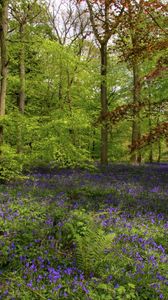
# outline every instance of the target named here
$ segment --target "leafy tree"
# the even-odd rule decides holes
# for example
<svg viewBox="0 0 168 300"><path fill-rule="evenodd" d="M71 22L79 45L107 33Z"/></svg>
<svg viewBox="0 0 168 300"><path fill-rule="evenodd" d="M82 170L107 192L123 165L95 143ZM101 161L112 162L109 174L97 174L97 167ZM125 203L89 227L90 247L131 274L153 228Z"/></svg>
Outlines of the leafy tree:
<svg viewBox="0 0 168 300"><path fill-rule="evenodd" d="M115 34L117 27L119 23L124 10L122 3L121 5L113 3L113 1L94 1L86 0L87 8L88 6L88 11L90 16L90 20L95 38L98 43L100 48L101 66L100 70L101 78L101 84L100 88L101 94L101 116L105 115L108 111L108 107L107 84L107 68L108 64L107 57L107 46L110 39L113 34ZM108 127L106 123L101 126L101 164L108 164Z"/></svg>
<svg viewBox="0 0 168 300"><path fill-rule="evenodd" d="M26 40L25 42L26 32L26 26L31 24L35 24L37 21L41 12L42 12L42 3L38 3L38 1L36 0L21 0L23 1L17 0L11 2L10 9L10 11L12 16L17 23L18 25L18 35L20 48L19 51L19 77L20 81L19 94L19 104L18 102L19 110L23 113L24 113L26 96L25 91L26 78L25 77L25 46Z"/></svg>

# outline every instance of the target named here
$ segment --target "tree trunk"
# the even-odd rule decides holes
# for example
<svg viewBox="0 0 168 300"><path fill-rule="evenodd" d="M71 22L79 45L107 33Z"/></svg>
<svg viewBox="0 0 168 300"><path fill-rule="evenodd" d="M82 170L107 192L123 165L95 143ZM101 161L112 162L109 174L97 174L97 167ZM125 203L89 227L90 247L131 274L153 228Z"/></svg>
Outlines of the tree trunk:
<svg viewBox="0 0 168 300"><path fill-rule="evenodd" d="M138 66L136 62L134 62L133 65L133 102L134 104L138 104L140 101L140 88L139 73ZM140 123L139 112L137 115L136 111L134 111L132 127L132 145L135 145L138 140L139 140L141 135L140 132ZM131 157L131 162L135 164L137 164L141 163L141 154L139 150L138 150L132 154Z"/></svg>
<svg viewBox="0 0 168 300"><path fill-rule="evenodd" d="M151 134L152 129L152 125L151 114L151 94L149 93L148 109L149 116L148 117L148 121L149 131ZM149 162L152 163L153 161L153 147L152 143L150 143L149 158ZM148 87L149 89L149 86Z"/></svg>
<svg viewBox="0 0 168 300"><path fill-rule="evenodd" d="M92 142L92 147L91 151L92 155L91 154L92 159L95 159L95 150L96 146L95 137L96 133L95 129L93 129Z"/></svg>
<svg viewBox="0 0 168 300"><path fill-rule="evenodd" d="M24 24L22 23L19 24L20 43L19 62L19 77L20 81L19 96L19 103L18 101L19 111L23 114L24 114L25 106L25 54L24 35ZM17 153L21 153L22 151L22 130L20 126L18 127L17 140Z"/></svg>
<svg viewBox="0 0 168 300"><path fill-rule="evenodd" d="M158 144L158 155L157 162L160 163L161 159L161 155L162 149L161 144L161 140L159 137ZM157 125L159 125L159 116L157 120Z"/></svg>
<svg viewBox="0 0 168 300"><path fill-rule="evenodd" d="M152 143L150 143L149 156L149 162L152 163L153 163L154 159L153 161L153 147ZM149 126L151 130L151 120L149 120Z"/></svg>
<svg viewBox="0 0 168 300"><path fill-rule="evenodd" d="M59 104L60 102L62 107L62 101L63 97L62 92L62 79L63 81L62 75L62 71L60 68L59 81L58 90L58 94Z"/></svg>
<svg viewBox="0 0 168 300"><path fill-rule="evenodd" d="M100 51L101 57L101 115L104 116L108 111L107 91L107 43L103 43L102 42ZM107 165L108 163L108 127L107 123L103 124L102 123L101 132L101 164L103 165Z"/></svg>
<svg viewBox="0 0 168 300"><path fill-rule="evenodd" d="M153 163L153 148L152 144L150 144L150 148L149 157L149 162L152 163Z"/></svg>
<svg viewBox="0 0 168 300"><path fill-rule="evenodd" d="M19 73L20 83L19 100L19 109L21 113L24 113L25 105L25 53L24 36L24 24L20 23L20 31L19 29L20 37L20 45L19 62Z"/></svg>
<svg viewBox="0 0 168 300"><path fill-rule="evenodd" d="M158 155L157 162L160 163L161 159L161 142L159 138L158 145Z"/></svg>
<svg viewBox="0 0 168 300"><path fill-rule="evenodd" d="M6 0L2 0L0 14L0 38L1 58L1 72L0 91L0 116L2 116L2 118L5 114L5 106L6 94L7 84L8 62L7 47L7 43L6 36L7 38L8 19L8 1ZM0 144L4 143L3 142L3 125L1 125L0 128Z"/></svg>

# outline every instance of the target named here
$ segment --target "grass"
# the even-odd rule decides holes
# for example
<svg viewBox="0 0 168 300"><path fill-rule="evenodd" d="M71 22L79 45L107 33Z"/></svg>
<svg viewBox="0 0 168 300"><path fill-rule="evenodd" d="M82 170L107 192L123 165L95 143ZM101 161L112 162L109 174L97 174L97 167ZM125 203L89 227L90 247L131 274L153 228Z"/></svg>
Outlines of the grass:
<svg viewBox="0 0 168 300"><path fill-rule="evenodd" d="M147 299L168 299L168 238L167 234L168 224L168 164L158 164L136 167L125 165L111 165L103 171L99 169L90 172L85 170L34 170L24 182L12 183L0 186L0 299L32 300L39 299L53 300L58 299L78 300Z"/></svg>

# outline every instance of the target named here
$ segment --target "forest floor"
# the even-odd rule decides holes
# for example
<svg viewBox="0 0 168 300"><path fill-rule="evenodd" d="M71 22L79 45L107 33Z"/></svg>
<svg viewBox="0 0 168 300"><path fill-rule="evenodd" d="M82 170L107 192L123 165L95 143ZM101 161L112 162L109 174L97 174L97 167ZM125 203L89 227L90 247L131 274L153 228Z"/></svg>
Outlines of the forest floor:
<svg viewBox="0 0 168 300"><path fill-rule="evenodd" d="M155 164L142 166L111 165L105 170L96 169L91 171L79 169L55 170L50 171L43 169L35 170L21 183L12 183L0 186L0 299L9 300L31 300L40 299L53 300L57 299L80 300L109 300L116 299L120 300L131 299L168 299L168 164Z"/></svg>

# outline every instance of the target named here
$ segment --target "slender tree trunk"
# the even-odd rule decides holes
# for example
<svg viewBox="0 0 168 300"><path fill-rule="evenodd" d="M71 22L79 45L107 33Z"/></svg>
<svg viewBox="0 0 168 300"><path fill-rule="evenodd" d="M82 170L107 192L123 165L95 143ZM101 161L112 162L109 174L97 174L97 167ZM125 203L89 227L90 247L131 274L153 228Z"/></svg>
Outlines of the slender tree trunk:
<svg viewBox="0 0 168 300"><path fill-rule="evenodd" d="M107 91L107 43L103 43L102 42L100 51L101 55L101 115L104 116L108 111ZM102 124L101 131L101 164L103 165L107 165L108 163L108 126L105 122L105 124Z"/></svg>
<svg viewBox="0 0 168 300"><path fill-rule="evenodd" d="M92 150L91 148L92 155L92 159L96 158L95 157L95 145L96 147L95 138L96 132L94 128L93 130L92 143Z"/></svg>
<svg viewBox="0 0 168 300"><path fill-rule="evenodd" d="M25 105L25 53L24 36L24 24L20 23L20 31L19 29L20 37L20 46L19 63L19 73L20 83L19 100L19 109L21 113L24 113Z"/></svg>
<svg viewBox="0 0 168 300"><path fill-rule="evenodd" d="M158 145L158 155L157 162L160 163L161 157L161 142L159 138Z"/></svg>
<svg viewBox="0 0 168 300"><path fill-rule="evenodd" d="M68 105L68 109L70 117L72 117L72 102L71 93L71 89L73 82L73 78L70 78L70 74L68 68L67 70L67 83L66 100L66 104ZM69 127L69 132L73 145L77 145L77 140L75 131L73 127L71 127L70 129Z"/></svg>
<svg viewBox="0 0 168 300"><path fill-rule="evenodd" d="M157 162L160 163L161 157L162 148L161 145L161 141L159 138L158 143L158 155ZM159 116L157 120L157 125L159 125Z"/></svg>
<svg viewBox="0 0 168 300"><path fill-rule="evenodd" d="M150 144L150 148L149 157L149 162L152 163L153 163L153 148L152 144Z"/></svg>
<svg viewBox="0 0 168 300"><path fill-rule="evenodd" d="M134 62L133 65L133 102L134 104L138 104L140 101L140 86L139 75L139 71L138 66L136 62ZM140 132L140 122L139 113L135 115L135 113L134 112L132 127L132 145L134 145L140 138L141 133ZM139 164L141 161L141 155L139 151L138 150L132 154L131 158L131 162L137 164Z"/></svg>
<svg viewBox="0 0 168 300"><path fill-rule="evenodd" d="M153 163L153 147L151 143L150 147L149 158L149 162L152 163Z"/></svg>
<svg viewBox="0 0 168 300"><path fill-rule="evenodd" d="M67 85L66 98L66 102L68 105L69 111L71 115L72 113L72 108L71 93L71 88L73 81L74 80L70 78L70 74L68 68L67 70Z"/></svg>
<svg viewBox="0 0 168 300"><path fill-rule="evenodd" d="M60 102L62 106L62 100L63 96L62 93L62 79L63 81L62 75L62 71L60 68L59 81L58 94L59 104Z"/></svg>
<svg viewBox="0 0 168 300"><path fill-rule="evenodd" d="M7 47L7 43L6 36L7 38L8 19L8 1L6 0L2 0L1 4L0 17L0 39L1 59L1 71L0 90L0 115L2 118L5 114L5 106L6 94L7 84L8 62ZM3 142L3 127L1 124L0 129L0 146Z"/></svg>
<svg viewBox="0 0 168 300"><path fill-rule="evenodd" d="M151 101L150 97L151 99L151 95L149 92L148 110L149 114L148 119L149 132L151 133L152 129L152 125L151 114ZM152 143L150 143L149 156L149 162L152 163L153 161L153 147ZM149 89L149 86L148 87Z"/></svg>
<svg viewBox="0 0 168 300"><path fill-rule="evenodd" d="M24 114L25 106L25 54L24 35L24 24L22 23L19 24L20 43L19 62L19 77L20 81L19 96L19 101L18 105L19 107L19 112L20 110L21 114ZM21 153L22 151L22 130L20 126L18 127L17 142L17 153Z"/></svg>

